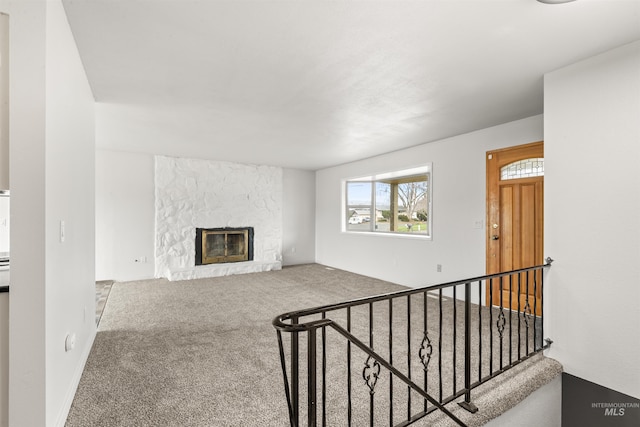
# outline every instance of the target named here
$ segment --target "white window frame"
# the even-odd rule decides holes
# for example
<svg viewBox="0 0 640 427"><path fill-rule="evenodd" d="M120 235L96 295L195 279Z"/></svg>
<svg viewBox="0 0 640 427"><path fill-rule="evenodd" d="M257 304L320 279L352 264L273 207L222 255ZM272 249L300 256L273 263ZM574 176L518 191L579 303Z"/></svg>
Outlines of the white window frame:
<svg viewBox="0 0 640 427"><path fill-rule="evenodd" d="M387 172L348 178L342 181L343 202L341 211L342 219L342 232L366 235L389 236L408 238L414 238L431 240L433 235L433 211L432 207L433 179L432 164L428 163L420 166ZM427 229L423 231L418 232L414 230L410 232L384 230L376 229L376 183L380 182L384 183L395 182L422 176L426 176L427 188L426 204L427 216ZM349 205L348 185L351 183L371 183L371 199L368 205L370 214L369 227L364 224L359 224L357 228L349 227L348 219L349 215L349 209L356 205Z"/></svg>

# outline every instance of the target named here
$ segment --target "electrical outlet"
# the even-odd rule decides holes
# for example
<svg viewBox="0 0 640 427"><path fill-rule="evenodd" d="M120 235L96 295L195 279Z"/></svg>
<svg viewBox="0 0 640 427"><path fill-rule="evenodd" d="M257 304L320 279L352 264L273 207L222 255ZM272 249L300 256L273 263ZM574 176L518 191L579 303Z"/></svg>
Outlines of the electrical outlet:
<svg viewBox="0 0 640 427"><path fill-rule="evenodd" d="M76 335L74 334L67 334L66 338L65 339L65 351L68 352L74 349L75 348L76 340Z"/></svg>
<svg viewBox="0 0 640 427"><path fill-rule="evenodd" d="M436 268L437 270L437 272L442 272L442 266L441 264L437 264Z"/></svg>

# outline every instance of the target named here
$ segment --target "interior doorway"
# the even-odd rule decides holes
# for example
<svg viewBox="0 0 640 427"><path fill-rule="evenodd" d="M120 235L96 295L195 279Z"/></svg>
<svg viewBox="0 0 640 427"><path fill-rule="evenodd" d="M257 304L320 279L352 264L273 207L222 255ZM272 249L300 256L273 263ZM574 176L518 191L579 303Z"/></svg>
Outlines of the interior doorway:
<svg viewBox="0 0 640 427"><path fill-rule="evenodd" d="M544 221L543 217L544 189L544 143L541 141L519 146L487 152L486 160L487 188L487 205L486 266L487 274L499 273L543 264ZM517 283L504 284L494 280L491 293L488 285L486 301L487 305L502 305L513 310L534 312L540 316L542 307L539 300L541 296L541 277L532 273L522 274Z"/></svg>

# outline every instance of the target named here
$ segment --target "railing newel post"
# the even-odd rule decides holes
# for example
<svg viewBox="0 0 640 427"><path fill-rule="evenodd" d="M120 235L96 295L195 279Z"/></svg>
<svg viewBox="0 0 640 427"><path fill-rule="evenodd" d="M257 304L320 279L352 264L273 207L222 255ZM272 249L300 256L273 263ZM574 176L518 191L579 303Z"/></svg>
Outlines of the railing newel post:
<svg viewBox="0 0 640 427"><path fill-rule="evenodd" d="M471 293L471 283L468 281L465 285L465 312L464 316L465 322L465 362L464 360L465 368L465 398L463 402L459 402L459 405L466 410L472 413L476 413L478 410L477 406L471 402L471 324L470 313L471 309L470 305Z"/></svg>

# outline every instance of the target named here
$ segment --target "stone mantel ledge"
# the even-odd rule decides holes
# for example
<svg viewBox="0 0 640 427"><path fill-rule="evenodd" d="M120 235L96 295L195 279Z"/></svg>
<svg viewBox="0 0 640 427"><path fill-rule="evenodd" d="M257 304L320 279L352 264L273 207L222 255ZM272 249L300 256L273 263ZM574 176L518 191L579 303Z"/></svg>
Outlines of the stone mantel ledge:
<svg viewBox="0 0 640 427"><path fill-rule="evenodd" d="M267 262L261 261L247 261L245 262L240 262L216 264L203 265L190 268L174 269L170 270L167 279L171 281L187 280L212 277L216 277L239 274L263 272L281 270L282 268L282 261Z"/></svg>

